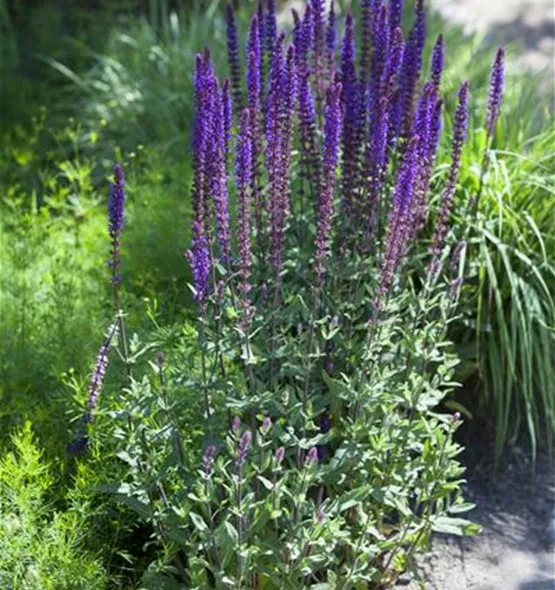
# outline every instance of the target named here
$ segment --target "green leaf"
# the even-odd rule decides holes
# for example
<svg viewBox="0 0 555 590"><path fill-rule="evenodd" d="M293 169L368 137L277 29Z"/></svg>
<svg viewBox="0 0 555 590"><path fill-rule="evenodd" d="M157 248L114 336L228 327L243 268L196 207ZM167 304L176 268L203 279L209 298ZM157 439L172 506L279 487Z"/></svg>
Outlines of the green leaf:
<svg viewBox="0 0 555 590"><path fill-rule="evenodd" d="M467 520L459 518L453 518L445 516L438 516L433 521L433 531L438 533L449 534L460 536L473 536L477 534L481 531L481 526L477 524Z"/></svg>
<svg viewBox="0 0 555 590"><path fill-rule="evenodd" d="M203 533L207 531L208 527L205 522L203 518L199 515L193 512L190 513L191 520L192 520L194 525L199 531Z"/></svg>

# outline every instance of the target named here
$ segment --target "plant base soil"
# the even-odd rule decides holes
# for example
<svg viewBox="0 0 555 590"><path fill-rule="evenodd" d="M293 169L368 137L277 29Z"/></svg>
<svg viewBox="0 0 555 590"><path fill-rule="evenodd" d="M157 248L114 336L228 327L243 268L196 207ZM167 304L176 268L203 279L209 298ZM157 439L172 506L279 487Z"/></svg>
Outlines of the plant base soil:
<svg viewBox="0 0 555 590"><path fill-rule="evenodd" d="M474 465L467 470L466 498L477 505L466 517L482 526L482 532L474 538L449 537L438 534L433 540L431 554L420 559L422 582L411 581L406 587L411 590L424 587L430 590L555 590L555 475L553 466L545 456L539 457L534 471L527 454L516 451L510 462L493 477L490 465ZM466 454L461 458L465 464L473 464L473 459Z"/></svg>

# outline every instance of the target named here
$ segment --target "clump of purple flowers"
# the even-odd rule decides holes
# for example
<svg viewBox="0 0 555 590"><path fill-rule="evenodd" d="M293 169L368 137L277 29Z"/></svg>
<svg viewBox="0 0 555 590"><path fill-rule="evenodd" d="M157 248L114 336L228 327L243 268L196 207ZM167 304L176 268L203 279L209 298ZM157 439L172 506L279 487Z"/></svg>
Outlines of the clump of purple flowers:
<svg viewBox="0 0 555 590"><path fill-rule="evenodd" d="M120 253L121 239L124 223L125 189L125 175L122 167L119 163L114 165L113 170L113 183L111 184L108 205L108 229L111 240L110 260L108 264L112 270L112 282L114 286L118 285L121 279L118 271L120 264Z"/></svg>

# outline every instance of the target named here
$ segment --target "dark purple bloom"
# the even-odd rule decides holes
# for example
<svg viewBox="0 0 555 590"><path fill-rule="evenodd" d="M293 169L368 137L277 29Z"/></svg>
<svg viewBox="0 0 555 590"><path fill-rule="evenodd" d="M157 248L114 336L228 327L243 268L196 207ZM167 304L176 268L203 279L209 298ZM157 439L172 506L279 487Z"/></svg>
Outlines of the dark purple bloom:
<svg viewBox="0 0 555 590"><path fill-rule="evenodd" d="M415 22L408 41L405 46L400 75L400 91L402 126L402 133L406 136L408 136L412 124L412 120L414 112L416 93L422 67L422 55L425 43L426 25L425 14L423 6L423 0L417 0L416 5L416 13ZM395 129L397 136L399 132Z"/></svg>
<svg viewBox="0 0 555 590"><path fill-rule="evenodd" d="M205 449L203 455L203 465L205 473L207 477L211 475L213 468L214 460L217 454L217 448L213 445L208 445Z"/></svg>
<svg viewBox="0 0 555 590"><path fill-rule="evenodd" d="M241 76L241 72L239 52L239 43L234 11L231 5L228 5L226 11L226 22L228 62L229 63L233 100L235 106L236 112L240 112L242 101Z"/></svg>
<svg viewBox="0 0 555 590"><path fill-rule="evenodd" d="M231 427L233 433L237 436L240 430L241 426L241 421L239 417L238 416L234 416L232 420Z"/></svg>
<svg viewBox="0 0 555 590"><path fill-rule="evenodd" d="M493 137L496 125L499 117L501 106L504 82L504 72L505 52L503 48L499 48L491 71L487 110L486 125L488 137Z"/></svg>
<svg viewBox="0 0 555 590"><path fill-rule="evenodd" d="M267 0L266 7L267 5L267 12L265 22L265 28L264 35L266 43L266 49L269 54L272 54L277 37L277 24L276 13L275 0ZM263 35L261 35L262 40Z"/></svg>
<svg viewBox="0 0 555 590"><path fill-rule="evenodd" d="M228 78L224 82L222 93L224 124L225 151L227 155L231 150L232 132L232 103L230 89L230 82Z"/></svg>
<svg viewBox="0 0 555 590"><path fill-rule="evenodd" d="M251 146L252 162L251 166L252 180L252 195L254 207L256 230L259 248L262 248L262 213L265 207L261 187L261 179L260 160L262 148L262 124L261 107L262 85L262 64L261 43L259 33L258 15L255 15L251 21L247 44L247 88L248 104L250 111Z"/></svg>
<svg viewBox="0 0 555 590"><path fill-rule="evenodd" d="M389 5L389 22L392 33L396 28L401 28L402 23L403 7L403 0L390 0Z"/></svg>
<svg viewBox="0 0 555 590"><path fill-rule="evenodd" d="M342 101L344 108L344 119L342 139L341 193L342 197L342 208L347 218L348 223L352 222L355 211L355 195L357 188L357 178L360 149L359 135L363 97L357 78L355 62L354 23L352 16L348 14L345 20L345 30L342 44L341 65Z"/></svg>
<svg viewBox="0 0 555 590"><path fill-rule="evenodd" d="M372 0L361 0L360 11L361 9L361 27L360 40L361 44L360 59L360 75L361 79L365 84L370 78L371 56L371 48L373 43L372 34L373 36L372 24L373 20L372 11Z"/></svg>
<svg viewBox="0 0 555 590"><path fill-rule="evenodd" d="M430 72L430 76L432 81L438 89L440 87L442 75L444 67L444 44L443 35L440 34L438 37L432 53Z"/></svg>
<svg viewBox="0 0 555 590"><path fill-rule="evenodd" d="M264 434L268 434L272 426L272 422L270 417L266 416L263 421L262 425L261 426L261 430Z"/></svg>
<svg viewBox="0 0 555 590"><path fill-rule="evenodd" d="M388 22L388 13L384 4L381 9L377 17L375 33L374 37L372 63L372 81L376 94L378 94L380 81L388 58L389 52L390 32Z"/></svg>
<svg viewBox="0 0 555 590"><path fill-rule="evenodd" d="M406 243L410 232L411 208L413 202L415 183L417 171L419 138L416 136L411 139L407 147L399 173L393 199L393 205L389 217L385 247L380 270L380 277L377 296L375 303L375 320L383 304L383 299L389 291L399 262L405 251Z"/></svg>
<svg viewBox="0 0 555 590"><path fill-rule="evenodd" d="M250 445L251 447L252 436L251 432L247 430L243 434L240 439L238 443L237 456L237 464L240 468L245 462Z"/></svg>
<svg viewBox="0 0 555 590"><path fill-rule="evenodd" d="M266 35L266 22L264 10L264 0L260 0L257 7L257 18L259 30L259 38L262 47L265 43Z"/></svg>
<svg viewBox="0 0 555 590"><path fill-rule="evenodd" d="M208 248L201 221L197 219L193 223L193 237L191 249L186 252L192 269L194 293L194 300L204 306L210 292L210 260Z"/></svg>
<svg viewBox="0 0 555 590"><path fill-rule="evenodd" d="M423 226L427 210L427 194L432 171L433 160L435 159L435 152L430 149L437 143L432 135L435 131L435 120L438 88L433 82L427 82L422 90L413 124L412 135L419 136L418 153L418 160L412 213L413 219L410 237L414 237Z"/></svg>
<svg viewBox="0 0 555 590"><path fill-rule="evenodd" d="M309 70L299 73L299 113L300 135L300 154L301 172L303 180L306 180L311 190L312 196L315 202L319 199L321 184L321 156L317 140L317 129L316 112L311 88ZM302 189L304 192L304 183Z"/></svg>
<svg viewBox="0 0 555 590"><path fill-rule="evenodd" d="M281 465L283 461L285 455L285 451L284 447L279 447L276 451L274 457L274 459L277 465Z"/></svg>
<svg viewBox="0 0 555 590"><path fill-rule="evenodd" d="M117 331L117 323L113 323L108 330L108 334L98 353L98 354L88 390L87 407L87 412L84 418L84 425L92 422L102 388L108 362L108 354L111 343Z"/></svg>
<svg viewBox="0 0 555 590"><path fill-rule="evenodd" d="M331 427L331 420L329 411L326 411L321 415L320 420L320 430L322 434L326 434L330 431Z"/></svg>
<svg viewBox="0 0 555 590"><path fill-rule="evenodd" d="M328 87L326 99L324 134L324 156L322 193L319 203L317 231L315 243L316 250L315 257L315 271L318 278L318 283L321 283L325 268L325 259L329 253L331 238L331 225L333 213L333 209L335 178L335 170L337 166L341 124L341 106L340 102L342 89L341 83L336 81L332 86Z"/></svg>
<svg viewBox="0 0 555 590"><path fill-rule="evenodd" d="M430 126L429 144L428 153L429 153L428 157L433 163L438 148L441 134L443 103L444 105L443 99L439 98L436 102L432 115Z"/></svg>
<svg viewBox="0 0 555 590"><path fill-rule="evenodd" d="M310 467L314 466L318 464L318 451L317 447L312 447L309 451L306 457L305 462L305 467Z"/></svg>
<svg viewBox="0 0 555 590"><path fill-rule="evenodd" d="M290 171L291 149L293 126L293 116L297 102L297 72L295 64L295 46L289 46L285 65L281 50L282 36L277 43L271 74L267 116L267 161L269 184L268 208L270 221L269 233L270 237L270 260L276 270L280 270L283 257L284 233L289 212Z"/></svg>
<svg viewBox="0 0 555 590"><path fill-rule="evenodd" d="M309 56L312 49L314 36L314 22L312 16L311 4L307 4L302 21L298 39L295 43L297 58L297 64L302 75L306 71L310 71Z"/></svg>
<svg viewBox="0 0 555 590"><path fill-rule="evenodd" d="M109 221L108 228L111 241L111 248L110 252L111 258L108 264L112 270L112 284L117 285L120 281L120 276L117 272L120 262L120 252L121 236L124 224L125 186L125 181L124 172L122 167L119 163L114 166L113 171L114 182L111 184L108 205L108 215Z"/></svg>
<svg viewBox="0 0 555 590"><path fill-rule="evenodd" d="M430 264L429 271L432 277L436 275L439 269L439 258L444 246L448 231L448 222L455 193L457 178L461 162L462 149L466 136L468 113L469 91L469 82L464 82L459 89L458 94L458 103L453 128L451 164L448 176L447 183L442 195L439 215L432 241L431 251L432 257Z"/></svg>
<svg viewBox="0 0 555 590"><path fill-rule="evenodd" d="M194 217L207 225L209 192L208 164L210 160L211 128L213 105L213 93L212 70L209 54L207 51L204 56L197 55L195 62L194 84L195 92L195 111L194 126L192 139L194 176L193 189L193 207Z"/></svg>
<svg viewBox="0 0 555 590"><path fill-rule="evenodd" d="M209 172L211 191L214 202L214 210L216 222L216 227L221 256L225 264L229 264L231 257L231 249L228 190L227 185L227 171L225 141L224 114L222 92L215 77L212 82L215 99L215 106L213 114L212 139L212 158L209 164Z"/></svg>
<svg viewBox="0 0 555 590"><path fill-rule="evenodd" d="M250 206L249 191L252 186L252 141L249 109L245 108L241 116L239 133L237 138L236 165L235 175L239 208L239 221L238 236L240 260L240 276L241 280L239 288L243 297L244 316L245 321L250 314L250 305L248 296L251 286L249 281L251 272L252 258L250 239Z"/></svg>
<svg viewBox="0 0 555 590"><path fill-rule="evenodd" d="M323 0L310 0L312 11L313 28L314 34L313 39L314 61L314 71L316 78L316 83L320 94L323 87L323 64L325 45L325 17L324 4Z"/></svg>
<svg viewBox="0 0 555 590"><path fill-rule="evenodd" d="M329 12L326 33L326 58L329 81L333 80L335 68L335 57L337 42L336 17L334 7L334 1L332 0Z"/></svg>

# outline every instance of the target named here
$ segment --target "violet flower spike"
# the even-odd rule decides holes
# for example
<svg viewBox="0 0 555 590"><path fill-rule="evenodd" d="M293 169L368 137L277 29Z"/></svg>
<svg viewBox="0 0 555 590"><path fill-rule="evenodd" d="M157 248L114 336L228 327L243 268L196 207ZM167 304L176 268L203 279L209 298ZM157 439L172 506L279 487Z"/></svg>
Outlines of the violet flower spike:
<svg viewBox="0 0 555 590"><path fill-rule="evenodd" d="M403 6L403 0L390 0L389 5L389 22L392 34L395 29L400 28L402 24Z"/></svg>
<svg viewBox="0 0 555 590"><path fill-rule="evenodd" d="M238 416L234 416L231 423L231 429L233 433L237 436L240 430L241 426L241 421L239 417Z"/></svg>
<svg viewBox="0 0 555 590"><path fill-rule="evenodd" d="M410 214L413 201L416 175L419 137L415 135L408 144L398 177L393 199L393 206L390 213L384 252L380 269L380 276L377 296L374 306L374 320L377 321L379 313L383 305L384 296L389 292L399 261L406 250L406 244L410 231Z"/></svg>
<svg viewBox="0 0 555 590"><path fill-rule="evenodd" d="M117 271L120 264L120 251L121 239L124 223L125 189L125 178L122 166L118 163L113 166L113 174L114 182L111 184L108 205L108 229L111 240L111 245L110 254L111 258L108 264L112 271L112 277L111 281L114 286L119 284L121 278Z"/></svg>
<svg viewBox="0 0 555 590"><path fill-rule="evenodd" d="M295 43L297 58L297 63L302 75L305 71L310 72L311 68L309 62L310 53L312 49L314 37L314 21L312 15L312 9L310 4L307 4L302 20L298 43Z"/></svg>
<svg viewBox="0 0 555 590"><path fill-rule="evenodd" d="M202 460L205 474L208 478L212 474L213 468L214 460L217 454L217 448L213 445L208 445L204 451Z"/></svg>
<svg viewBox="0 0 555 590"><path fill-rule="evenodd" d="M275 463L279 466L282 463L285 456L285 450L283 446L277 449L274 456Z"/></svg>
<svg viewBox="0 0 555 590"><path fill-rule="evenodd" d="M264 22L265 28L264 34L266 43L266 51L271 55L274 49L274 45L278 36L277 29L276 9L275 0L267 0L266 4L267 8L265 23Z"/></svg>
<svg viewBox="0 0 555 590"><path fill-rule="evenodd" d="M361 0L360 11L361 9L361 27L360 40L361 44L360 59L360 76L363 82L366 83L370 80L371 58L371 49L373 42L373 29L372 24L373 20L372 15L372 0Z"/></svg>
<svg viewBox="0 0 555 590"><path fill-rule="evenodd" d="M270 417L266 416L263 421L262 425L260 426L261 430L264 435L268 434L272 426L272 421Z"/></svg>
<svg viewBox="0 0 555 590"><path fill-rule="evenodd" d="M487 133L489 138L493 137L499 116L501 107L502 98L504 83L505 57L505 52L503 48L499 48L491 71L487 109L486 125Z"/></svg>
<svg viewBox="0 0 555 590"><path fill-rule="evenodd" d="M451 164L448 175L446 186L442 194L440 210L430 250L432 257L429 268L429 274L434 279L439 269L439 258L443 249L448 232L448 222L450 215L456 188L456 184L461 161L462 149L466 136L468 116L469 90L469 81L462 84L458 92L458 103L453 128Z"/></svg>
<svg viewBox="0 0 555 590"><path fill-rule="evenodd" d="M226 11L226 18L227 48L233 100L237 114L239 113L242 105L241 72L239 53L239 43L234 11L232 6L228 5Z"/></svg>
<svg viewBox="0 0 555 590"><path fill-rule="evenodd" d="M317 231L315 242L316 251L315 258L315 271L318 279L320 285L325 269L324 261L329 253L331 238L331 227L333 211L335 172L337 166L341 124L341 104L342 84L337 81L327 89L324 130L324 150L323 191L319 203Z"/></svg>
<svg viewBox="0 0 555 590"><path fill-rule="evenodd" d="M225 152L228 155L231 151L232 133L232 103L229 79L225 79L222 91L223 108L224 126Z"/></svg>
<svg viewBox="0 0 555 590"><path fill-rule="evenodd" d="M336 26L337 28L336 16L334 6L334 0L332 0L330 6L328 17L326 33L326 53L327 73L330 83L333 79L335 68L335 58L337 43L337 33Z"/></svg>
<svg viewBox="0 0 555 590"><path fill-rule="evenodd" d="M344 120L342 138L341 194L342 198L342 208L345 214L347 223L351 222L354 215L355 203L354 195L356 191L357 175L357 166L359 154L359 144L358 137L360 118L360 112L362 99L356 73L355 62L354 21L351 15L347 14L345 21L345 29L342 43L341 62L342 102L344 106Z"/></svg>
<svg viewBox="0 0 555 590"><path fill-rule="evenodd" d="M308 468L315 466L318 464L318 451L317 447L312 447L309 451L306 457L305 462L305 467Z"/></svg>
<svg viewBox="0 0 555 590"><path fill-rule="evenodd" d="M440 34L438 37L432 53L430 71L430 77L432 81L439 90L444 67L444 44L443 35Z"/></svg>
<svg viewBox="0 0 555 590"><path fill-rule="evenodd" d="M228 198L226 153L225 146L224 115L222 93L214 77L213 86L216 99L213 117L213 146L214 152L211 164L211 187L214 203L214 208L217 234L221 257L225 264L229 265L231 258L231 248L229 203Z"/></svg>
<svg viewBox="0 0 555 590"><path fill-rule="evenodd" d="M252 436L251 432L247 430L243 434L238 443L237 465L239 468L243 466L246 460L247 455L250 447L251 446Z"/></svg>
<svg viewBox="0 0 555 590"><path fill-rule="evenodd" d="M187 251L187 257L191 266L193 281L194 294L193 299L203 307L205 306L210 292L210 259L209 252L201 221L196 218L193 223L193 237L191 249Z"/></svg>
<svg viewBox="0 0 555 590"><path fill-rule="evenodd" d="M247 320L250 314L250 306L248 295L251 288L250 281L252 258L250 239L250 206L249 191L252 185L252 141L249 109L245 108L241 116L239 134L237 139L236 162L236 168L235 173L238 199L239 203L239 221L238 236L240 260L240 282L239 289L242 294L242 302L244 310L244 319Z"/></svg>
<svg viewBox="0 0 555 590"><path fill-rule="evenodd" d="M325 41L325 27L324 4L323 0L309 0L312 7L312 13L314 32L313 42L314 60L314 70L316 78L316 83L320 91L322 90L323 72L323 64Z"/></svg>
<svg viewBox="0 0 555 590"><path fill-rule="evenodd" d="M95 365L88 390L87 407L87 413L85 417L85 423L89 423L93 421L95 411L97 407L109 359L108 354L112 341L117 331L117 321L110 326L106 338L98 353Z"/></svg>

